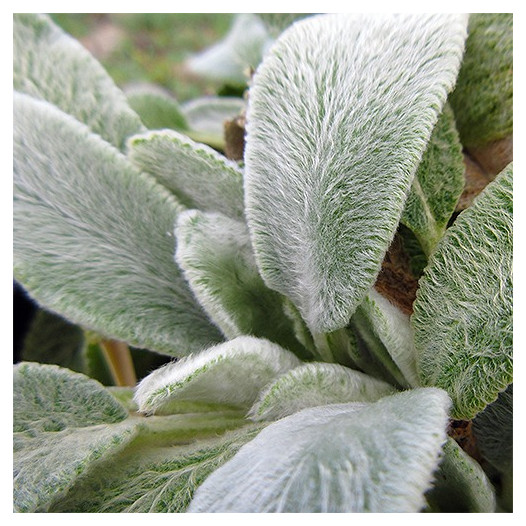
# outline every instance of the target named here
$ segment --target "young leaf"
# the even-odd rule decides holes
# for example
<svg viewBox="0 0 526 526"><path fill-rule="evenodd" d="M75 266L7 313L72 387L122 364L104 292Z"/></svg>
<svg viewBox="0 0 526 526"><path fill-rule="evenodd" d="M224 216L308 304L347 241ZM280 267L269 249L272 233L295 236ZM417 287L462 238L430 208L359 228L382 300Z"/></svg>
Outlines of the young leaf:
<svg viewBox="0 0 526 526"><path fill-rule="evenodd" d="M513 469L513 384L510 384L506 390L500 393L496 401L487 406L473 421L473 433L475 437L477 445L483 457L502 473Z"/></svg>
<svg viewBox="0 0 526 526"><path fill-rule="evenodd" d="M378 350L376 345L371 346L372 351L377 350L376 356L381 362L402 385L409 385L413 387L420 385L418 377L416 362L416 353L414 349L412 332L409 317L375 290L372 289L358 308L353 321L359 325L358 318L367 325L368 332L371 332L388 354Z"/></svg>
<svg viewBox="0 0 526 526"><path fill-rule="evenodd" d="M308 363L295 368L278 378L263 391L249 413L249 417L257 421L264 420L277 420L306 408L346 402L374 402L385 396L393 394L396 390L393 386L362 373L337 364L321 363Z"/></svg>
<svg viewBox="0 0 526 526"><path fill-rule="evenodd" d="M252 441L241 448L234 458L214 472L198 489L189 508L190 512L416 512L425 506L424 493L431 485L433 471L438 465L441 447L446 438L447 412L450 400L444 391L430 388L408 391L384 398L373 404L361 403L334 405L306 409L270 425Z"/></svg>
<svg viewBox="0 0 526 526"><path fill-rule="evenodd" d="M181 109L192 131L206 135L217 136L217 138L222 140L224 133L224 123L240 114L245 109L245 102L242 98L234 97L221 97L209 96L191 100L181 105Z"/></svg>
<svg viewBox="0 0 526 526"><path fill-rule="evenodd" d="M402 223L413 231L425 252L429 255L445 231L447 224L453 213L464 188L464 166L462 150L455 124L454 116L450 107L447 103L435 127L412 184L401 219Z"/></svg>
<svg viewBox="0 0 526 526"><path fill-rule="evenodd" d="M266 340L244 336L229 341L192 356L187 357L154 371L138 385L135 396L140 411L151 413L163 408L166 404L174 400L186 400L225 404L249 408L261 390L276 377L301 363L292 353Z"/></svg>
<svg viewBox="0 0 526 526"><path fill-rule="evenodd" d="M242 219L244 215L243 194L243 174L237 165L203 144L196 143L187 137L171 130L165 130L132 137L129 142L129 158L140 170L152 175L162 184L177 196L180 201L189 207L210 211L220 212L235 219Z"/></svg>
<svg viewBox="0 0 526 526"><path fill-rule="evenodd" d="M50 512L86 513L90 512L125 513L158 512L169 513L184 512L188 506L196 489L212 472L231 458L243 445L254 437L261 430L260 426L246 426L238 430L227 432L221 436L195 442L187 446L165 447L143 443L128 448L118 455L108 460L97 470L79 480L63 498L50 508ZM102 471L106 476L100 477Z"/></svg>
<svg viewBox="0 0 526 526"><path fill-rule="evenodd" d="M455 89L450 98L463 146L479 146L509 136L513 130L513 13L473 13L469 19L469 34L466 44L466 51Z"/></svg>
<svg viewBox="0 0 526 526"><path fill-rule="evenodd" d="M254 260L248 232L245 224L222 215L213 213L204 213L197 210L189 210L179 215L176 230L177 245L176 260L182 269L190 287L210 318L221 330L228 340L243 335L251 335L269 339L293 351L306 352L294 337L292 325L283 312L281 296L264 285Z"/></svg>
<svg viewBox="0 0 526 526"><path fill-rule="evenodd" d="M297 22L278 39L254 76L248 103L245 183L247 216L258 266L267 285L290 298L296 305L314 333L333 331L346 326L352 314L374 283L383 259L396 230L413 177L447 95L454 84L462 56L467 18L460 15L321 15Z"/></svg>
<svg viewBox="0 0 526 526"><path fill-rule="evenodd" d="M172 233L173 225L182 208L168 192L150 177L135 170L125 157L80 123L48 103L36 100L26 95L16 94L14 100L14 274L34 298L48 308L81 325L113 338L123 340L134 345L174 355L186 354L222 340L220 333L208 320L193 296L173 259L175 243Z"/></svg>
<svg viewBox="0 0 526 526"><path fill-rule="evenodd" d="M186 64L193 73L207 77L243 85L247 82L249 68L255 68L260 62L265 51L272 41L263 23L256 15L247 13L236 14L232 27L224 39L210 48L190 58Z"/></svg>
<svg viewBox="0 0 526 526"><path fill-rule="evenodd" d="M476 199L471 207L461 213L438 245L421 279L412 319L419 372L423 384L440 387L448 391L454 403L453 416L458 419L471 419L512 382L512 223L513 217L512 178L513 168L510 164Z"/></svg>
<svg viewBox="0 0 526 526"><path fill-rule="evenodd" d="M180 106L176 100L157 86L144 85L140 85L131 88L126 91L127 100L132 109L138 114L145 126L149 129L161 129L168 128L180 130L184 130L188 128L188 124Z"/></svg>
<svg viewBox="0 0 526 526"><path fill-rule="evenodd" d="M494 513L496 504L494 489L480 465L466 453L462 449L452 438L448 439L443 449L444 455L436 473L433 488L426 496L428 502L431 506L432 511L456 513Z"/></svg>
<svg viewBox="0 0 526 526"><path fill-rule="evenodd" d="M14 395L14 505L16 512L47 511L50 505L94 462L105 455L115 452L133 437L135 430L126 419L127 413L119 403L96 382L84 376L55 366L30 363L23 363L14 367L13 389Z"/></svg>
<svg viewBox="0 0 526 526"><path fill-rule="evenodd" d="M130 108L123 93L119 90L100 64L74 39L65 33L46 16L25 13L14 15L13 22L14 87L18 91L48 101L87 125L93 131L118 148L123 148L127 137L145 130L139 118Z"/></svg>

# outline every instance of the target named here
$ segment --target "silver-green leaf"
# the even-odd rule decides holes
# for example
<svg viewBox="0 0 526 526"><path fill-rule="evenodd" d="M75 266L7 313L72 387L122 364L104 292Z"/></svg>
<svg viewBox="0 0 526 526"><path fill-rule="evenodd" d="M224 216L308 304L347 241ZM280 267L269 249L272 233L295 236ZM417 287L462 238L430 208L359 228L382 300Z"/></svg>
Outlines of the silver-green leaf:
<svg viewBox="0 0 526 526"><path fill-rule="evenodd" d="M190 512L418 512L426 505L424 494L431 486L433 473L438 464L442 445L446 439L447 414L450 402L446 393L440 389L421 388L386 397L375 403L339 404L306 409L269 425L252 441L241 448L234 458L214 472L198 489L189 508Z"/></svg>
<svg viewBox="0 0 526 526"><path fill-rule="evenodd" d="M505 389L513 380L512 352L513 320L512 298L513 214L512 181L513 168L510 164L477 198L471 207L462 212L439 243L420 281L412 319L419 371L423 384L440 387L448 391L454 403L453 416L459 419L471 419L487 405L496 399L499 392Z"/></svg>
<svg viewBox="0 0 526 526"><path fill-rule="evenodd" d="M333 331L344 327L375 281L385 254L397 228L413 178L441 109L456 80L466 35L467 16L459 15L320 15L297 22L282 34L266 56L253 78L248 101L245 185L247 216L259 269L267 285L290 298L296 305L314 333Z"/></svg>
<svg viewBox="0 0 526 526"><path fill-rule="evenodd" d="M266 340L247 336L234 339L191 356L182 359L156 370L140 382L135 393L135 399L141 412L152 413L167 407L173 401L184 400L228 405L249 408L263 388L277 377L300 364L300 360L292 353Z"/></svg>
<svg viewBox="0 0 526 526"><path fill-rule="evenodd" d="M312 362L302 365L291 370L278 378L264 390L250 410L249 417L257 421L264 420L277 420L306 408L338 403L355 402L374 402L385 396L393 394L396 390L393 386L362 373L337 364Z"/></svg>
<svg viewBox="0 0 526 526"><path fill-rule="evenodd" d="M38 302L72 321L109 337L126 341L134 345L174 355L183 355L221 341L222 337L198 305L173 259L175 241L172 231L177 215L183 208L168 191L149 176L138 172L121 153L82 124L50 104L16 93L14 100L14 276Z"/></svg>
<svg viewBox="0 0 526 526"><path fill-rule="evenodd" d="M45 15L21 13L13 15L13 54L14 64L13 77L15 89L36 98L48 101L87 125L93 131L118 148L123 148L127 137L145 130L138 116L129 106L125 96L101 66L80 43L65 33Z"/></svg>
<svg viewBox="0 0 526 526"><path fill-rule="evenodd" d="M206 211L219 212L235 219L244 219L243 190L243 174L238 166L207 146L193 141L186 136L171 130L162 130L132 137L129 142L129 159L141 170L152 175L175 195L186 206Z"/></svg>

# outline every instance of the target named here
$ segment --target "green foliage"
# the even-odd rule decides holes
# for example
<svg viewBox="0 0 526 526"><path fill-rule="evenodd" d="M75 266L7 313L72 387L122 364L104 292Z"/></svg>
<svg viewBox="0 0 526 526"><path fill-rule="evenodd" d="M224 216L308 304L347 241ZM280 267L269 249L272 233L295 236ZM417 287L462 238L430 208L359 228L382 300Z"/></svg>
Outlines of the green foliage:
<svg viewBox="0 0 526 526"><path fill-rule="evenodd" d="M466 56L461 62L469 18L463 15L237 15L225 39L188 60L186 64L231 86L202 92L208 81L197 83L198 99L188 101L172 86L127 89L125 97L94 58L44 15L21 14L14 17L14 277L42 307L25 341L24 357L47 364L23 362L14 368L14 507L17 512L419 512L490 512L512 508L512 164L458 217L452 213L464 185L463 148L470 146L465 124L488 103L479 133L508 129L511 16L472 15ZM190 23L214 19L210 32L193 50L211 43L231 19L209 15L112 15L73 19L118 24L135 33L138 73L152 49L160 52L147 68L154 83L167 71L166 57L184 56L162 52L197 28ZM457 428L451 418L471 419L477 447L472 458L447 433ZM240 126L241 162L227 160L232 145L223 123L235 117ZM138 377L138 386L112 387L109 364L116 379ZM122 41L105 63L121 59L131 48ZM175 84L189 80L179 65L170 69ZM490 73L497 59L503 62L503 83ZM120 83L131 72L113 69ZM491 106L499 89L504 99ZM51 364L76 368L87 376Z"/></svg>

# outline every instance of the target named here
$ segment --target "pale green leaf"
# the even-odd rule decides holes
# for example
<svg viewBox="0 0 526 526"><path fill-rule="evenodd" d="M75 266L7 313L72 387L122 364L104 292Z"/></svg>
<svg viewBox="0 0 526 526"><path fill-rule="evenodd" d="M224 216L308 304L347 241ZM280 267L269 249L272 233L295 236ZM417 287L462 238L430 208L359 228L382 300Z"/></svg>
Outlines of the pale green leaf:
<svg viewBox="0 0 526 526"><path fill-rule="evenodd" d="M453 401L453 416L458 419L471 419L513 381L512 358L512 245L513 208L512 189L513 166L509 165L476 199L471 207L462 212L439 243L420 281L412 319L419 372L423 384L440 387L448 391Z"/></svg>
<svg viewBox="0 0 526 526"><path fill-rule="evenodd" d="M502 472L513 470L513 384L510 384L506 390L500 393L496 401L487 406L473 421L473 433L475 437L477 445L483 456L487 460L496 468Z"/></svg>
<svg viewBox="0 0 526 526"><path fill-rule="evenodd" d="M238 166L204 144L196 143L187 137L174 131L165 130L132 137L129 142L129 158L140 170L152 175L162 184L177 196L184 205L206 211L220 212L235 219L242 219L244 215L243 194L243 175Z"/></svg>
<svg viewBox="0 0 526 526"><path fill-rule="evenodd" d="M218 43L187 60L186 65L193 73L211 78L242 85L247 83L249 76L249 68L254 68L258 66L265 51L272 41L263 23L256 15L247 13L236 14L231 28L225 38Z"/></svg>
<svg viewBox="0 0 526 526"><path fill-rule="evenodd" d="M141 411L149 413L156 412L174 400L181 400L224 404L249 408L261 390L278 376L299 365L300 361L294 354L266 340L247 336L242 336L167 365L155 371L141 381L136 390L135 399Z"/></svg>
<svg viewBox="0 0 526 526"><path fill-rule="evenodd" d="M119 90L103 68L77 41L65 33L45 15L23 13L13 15L13 53L14 65L13 74L14 86L16 90L50 102L87 125L94 132L98 134L118 148L122 148L127 137L144 129L139 118L130 108L123 93Z"/></svg>
<svg viewBox="0 0 526 526"><path fill-rule="evenodd" d="M288 27L296 21L303 18L310 16L310 14L304 13L257 13L258 17L262 20L270 35L276 38Z"/></svg>
<svg viewBox="0 0 526 526"><path fill-rule="evenodd" d="M431 486L433 472L438 465L441 447L446 438L447 411L450 403L445 391L431 388L408 391L384 398L374 404L362 403L334 405L306 409L270 425L252 441L241 448L234 458L214 472L198 489L189 508L191 512L418 512L426 505L424 494Z"/></svg>
<svg viewBox="0 0 526 526"><path fill-rule="evenodd" d="M208 320L193 296L173 259L175 241L172 231L178 213L183 209L169 193L149 176L138 172L123 155L80 123L48 103L36 100L26 95L15 94L14 103L14 275L32 296L44 306L74 322L109 337L126 341L134 345L174 355L183 355L222 340L220 333Z"/></svg>
<svg viewBox="0 0 526 526"><path fill-rule="evenodd" d="M352 314L374 283L386 252L397 228L413 178L441 109L456 80L466 34L467 17L458 15L344 15L318 15L297 22L278 39L253 77L248 102L245 184L247 217L259 269L267 285L291 298L314 333L334 331L346 326Z"/></svg>
<svg viewBox="0 0 526 526"><path fill-rule="evenodd" d="M224 125L225 121L231 120L242 112L245 107L245 102L242 98L234 97L223 97L209 96L191 100L181 105L181 109L192 131L216 136L222 140L224 133Z"/></svg>
<svg viewBox="0 0 526 526"><path fill-rule="evenodd" d="M254 437L261 428L261 426L249 426L212 438L197 441L187 446L171 447L139 443L137 446L128 448L118 455L108 460L96 471L95 470L72 487L68 494L51 508L51 512L99 513L103 512L114 513L167 513L184 512L189 504L197 487L216 469L230 459L243 445Z"/></svg>
<svg viewBox="0 0 526 526"><path fill-rule="evenodd" d="M132 109L138 114L145 126L149 129L162 129L167 128L179 130L184 130L188 128L188 124L180 106L176 100L157 86L139 85L131 88L126 91L127 100Z"/></svg>
<svg viewBox="0 0 526 526"><path fill-rule="evenodd" d="M22 357L24 361L54 364L80 372L84 372L85 367L84 350L85 343L82 329L64 319L40 308L33 319L23 342Z"/></svg>
<svg viewBox="0 0 526 526"><path fill-rule="evenodd" d="M51 503L58 498L89 465L105 455L115 452L133 437L135 430L126 419L128 412L96 381L53 365L43 365L31 363L23 363L14 367L13 389L14 397L14 455L13 459L14 479L14 509L19 512L47 511Z"/></svg>
<svg viewBox="0 0 526 526"><path fill-rule="evenodd" d="M480 465L466 453L462 449L452 438L448 438L443 450L444 454L439 467L436 473L433 488L426 496L427 500L431 507L431 511L457 513L495 513L496 502L494 489Z"/></svg>
<svg viewBox="0 0 526 526"><path fill-rule="evenodd" d="M429 255L445 231L447 224L453 213L464 188L465 181L462 148L458 136L452 111L447 103L434 129L412 184L400 221L414 232L425 252Z"/></svg>
<svg viewBox="0 0 526 526"><path fill-rule="evenodd" d="M417 371L416 354L414 347L412 331L409 317L373 288L358 308L353 321L358 323L361 328L361 321L368 325L369 332L373 334L379 345L371 345L371 351L376 351L376 356L380 361L401 384L414 387L420 384ZM380 346L384 348L387 354L382 350L377 351ZM364 333L360 331L363 338Z"/></svg>
<svg viewBox="0 0 526 526"><path fill-rule="evenodd" d="M293 351L305 354L305 350L294 337L292 322L284 315L282 306L283 302L282 296L266 287L259 274L254 258L246 224L215 213L204 213L197 210L189 210L179 215L176 229L177 247L176 260L196 297L210 318L221 330L228 340L243 335L250 335L269 339Z"/></svg>
<svg viewBox="0 0 526 526"><path fill-rule="evenodd" d="M373 402L396 391L393 386L362 373L337 364L321 363L308 363L293 369L278 378L263 391L249 413L249 417L257 421L264 420L276 420L307 408L337 403L354 402Z"/></svg>
<svg viewBox="0 0 526 526"><path fill-rule="evenodd" d="M479 146L509 136L513 130L513 13L475 13L470 15L469 24L469 31L464 58L455 89L450 99L455 115L461 139L464 146Z"/></svg>

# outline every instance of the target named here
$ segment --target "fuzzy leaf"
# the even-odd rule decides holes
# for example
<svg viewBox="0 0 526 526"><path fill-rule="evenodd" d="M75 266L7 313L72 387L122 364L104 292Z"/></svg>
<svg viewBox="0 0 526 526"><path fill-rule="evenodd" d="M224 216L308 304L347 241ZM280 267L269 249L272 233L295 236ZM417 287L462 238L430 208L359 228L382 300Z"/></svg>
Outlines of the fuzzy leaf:
<svg viewBox="0 0 526 526"><path fill-rule="evenodd" d="M277 420L306 408L338 403L353 402L374 402L385 396L392 394L396 391L393 386L362 373L337 364L321 363L309 363L295 368L281 376L271 384L260 394L259 398L249 412L249 416L256 421L265 420Z"/></svg>
<svg viewBox="0 0 526 526"><path fill-rule="evenodd" d="M191 100L181 105L181 109L190 127L194 131L199 132L205 135L212 135L222 139L224 132L224 122L232 119L241 113L245 107L245 102L242 98L232 97L221 97L209 96Z"/></svg>
<svg viewBox="0 0 526 526"><path fill-rule="evenodd" d="M431 486L432 474L438 464L441 447L446 438L445 430L449 400L445 391L430 388L413 390L387 397L373 404L361 403L334 405L306 409L268 426L253 441L242 447L234 458L214 472L197 491L189 509L192 512L417 512L425 506L424 492Z"/></svg>
<svg viewBox="0 0 526 526"><path fill-rule="evenodd" d="M228 340L243 335L251 335L269 339L293 351L306 353L294 336L292 325L283 312L281 296L264 285L254 260L248 232L245 224L222 215L191 210L183 213L179 216L176 231L177 244L176 261L183 270L192 290L212 321L219 327Z"/></svg>
<svg viewBox="0 0 526 526"><path fill-rule="evenodd" d="M477 198L471 207L462 212L439 243L420 281L412 319L419 370L422 384L440 387L448 391L454 403L453 416L458 419L470 419L496 398L499 392L512 382L512 227L513 215L512 182L513 167L509 165Z"/></svg>
<svg viewBox="0 0 526 526"><path fill-rule="evenodd" d="M469 24L469 34L466 44L466 51L455 89L450 98L463 146L479 146L506 137L513 132L513 13L475 13L470 15Z"/></svg>
<svg viewBox="0 0 526 526"><path fill-rule="evenodd" d="M29 14L14 14L13 24L14 86L16 90L50 102L87 125L94 132L98 134L118 148L122 148L127 137L144 130L139 118L130 108L123 93L119 90L103 68L77 41L65 33L45 15Z"/></svg>
<svg viewBox="0 0 526 526"><path fill-rule="evenodd" d="M184 400L224 404L249 408L255 400L259 392L276 377L301 363L292 353L266 340L245 336L224 343L160 368L141 381L136 390L135 399L141 411L150 413L161 409L173 400Z"/></svg>
<svg viewBox="0 0 526 526"><path fill-rule="evenodd" d="M127 412L100 384L84 376L53 365L43 365L31 363L23 363L14 367L14 505L17 512L47 511L51 503L60 496L91 463L119 448L133 437L134 429L126 420Z"/></svg>
<svg viewBox="0 0 526 526"><path fill-rule="evenodd" d="M242 219L244 214L243 195L243 175L237 165L203 144L196 143L187 137L171 130L165 130L132 137L129 142L129 158L141 170L152 175L162 184L177 196L180 201L187 206L205 211L220 212L235 219Z"/></svg>
<svg viewBox="0 0 526 526"><path fill-rule="evenodd" d="M416 354L413 343L413 337L409 317L375 290L371 290L358 309L353 320L359 324L357 317L368 325L367 330L374 335L374 339L378 341L378 345L371 345L371 351L377 351L376 356L381 362L402 385L408 385L414 387L420 384L418 377L416 362ZM379 345L383 350L378 351Z"/></svg>
<svg viewBox="0 0 526 526"><path fill-rule="evenodd" d="M255 14L243 13L235 16L233 24L225 38L213 46L192 57L186 63L186 65L193 73L207 77L243 85L248 81L249 68L255 68L260 62L265 51L272 41L262 21Z"/></svg>
<svg viewBox="0 0 526 526"><path fill-rule="evenodd" d="M453 439L449 438L443 448L444 454L436 474L433 488L426 496L432 511L456 513L495 513L496 502L494 489L480 465L467 454L461 448Z"/></svg>
<svg viewBox="0 0 526 526"><path fill-rule="evenodd" d="M395 233L414 175L445 100L455 81L462 55L467 18L460 15L321 15L297 22L281 35L253 77L247 113L247 131L245 185L247 216L259 269L267 285L290 298L296 304L313 333L333 331L346 326L352 314L374 283L388 247Z"/></svg>
<svg viewBox="0 0 526 526"><path fill-rule="evenodd" d="M257 15L263 22L268 31L273 37L277 38L285 29L296 21L303 18L310 16L310 14L304 13L258 13Z"/></svg>
<svg viewBox="0 0 526 526"><path fill-rule="evenodd" d="M54 364L79 372L83 372L85 368L83 351L85 345L84 334L81 328L70 323L66 320L47 311L40 309L36 314L25 337L22 352L22 357L24 361Z"/></svg>
<svg viewBox="0 0 526 526"><path fill-rule="evenodd" d="M50 512L88 513L86 512L130 513L161 512L166 513L185 512L196 489L212 472L227 461L247 442L257 434L262 426L246 426L241 429L226 433L218 437L198 441L187 446L172 447L152 446L148 443L127 449L118 456L108 460L99 471L94 471L74 485L69 493L51 508ZM100 476L101 470L106 476Z"/></svg>
<svg viewBox="0 0 526 526"><path fill-rule="evenodd" d="M496 401L487 406L473 421L473 432L476 439L477 445L483 456L487 460L502 473L513 469L513 383L506 390L500 393Z"/></svg>
<svg viewBox="0 0 526 526"><path fill-rule="evenodd" d="M16 278L38 302L72 321L109 337L126 341L136 346L176 355L186 354L222 340L220 333L208 320L193 296L173 259L175 241L172 232L174 222L182 208L168 192L147 175L137 172L124 156L80 123L51 105L16 93L14 101L15 120L14 159L14 270Z"/></svg>
<svg viewBox="0 0 526 526"><path fill-rule="evenodd" d="M400 221L413 231L426 253L430 254L445 231L447 224L453 213L464 188L464 166L462 150L455 124L454 116L450 107L447 103L434 129L429 143L417 171Z"/></svg>
<svg viewBox="0 0 526 526"><path fill-rule="evenodd" d="M138 114L145 126L149 129L161 129L168 128L172 129L183 130L188 128L188 124L180 106L175 99L156 86L140 85L126 91L127 100L132 109Z"/></svg>

